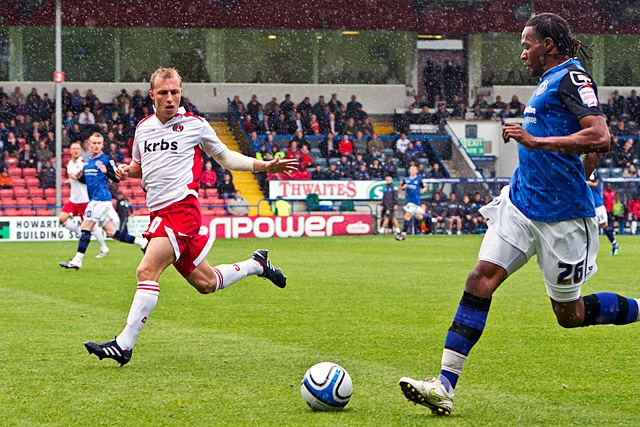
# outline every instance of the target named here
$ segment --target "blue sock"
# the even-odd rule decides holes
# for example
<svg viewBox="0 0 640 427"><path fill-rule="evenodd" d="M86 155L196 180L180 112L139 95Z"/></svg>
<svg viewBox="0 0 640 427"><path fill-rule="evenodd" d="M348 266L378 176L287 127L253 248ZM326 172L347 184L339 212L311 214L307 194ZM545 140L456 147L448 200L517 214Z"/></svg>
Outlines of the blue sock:
<svg viewBox="0 0 640 427"><path fill-rule="evenodd" d="M135 237L127 233L124 233L119 230L117 230L114 234L113 238L122 242L131 244L135 243Z"/></svg>
<svg viewBox="0 0 640 427"><path fill-rule="evenodd" d="M639 309L637 300L621 296L614 293L604 292L587 295L583 298L585 306L585 318L582 326L589 326L599 324L607 324L622 325L632 323L638 321L638 317Z"/></svg>
<svg viewBox="0 0 640 427"><path fill-rule="evenodd" d="M91 238L91 231L89 230L81 230L81 234L78 245L77 251L82 254L86 253L86 251L90 242Z"/></svg>
<svg viewBox="0 0 640 427"><path fill-rule="evenodd" d="M410 225L412 219L408 220L405 220L403 227L403 233L406 233Z"/></svg>
<svg viewBox="0 0 640 427"><path fill-rule="evenodd" d="M445 345L442 360L442 367L439 378L447 388L451 391L456 387L458 379L468 355L472 348L478 341L484 329L488 315L491 302L491 298L481 298L465 291L458 307L453 323L446 336Z"/></svg>
<svg viewBox="0 0 640 427"><path fill-rule="evenodd" d="M609 239L613 246L615 246L617 243L615 239L613 228L611 225L610 225L605 228L604 232L608 239Z"/></svg>

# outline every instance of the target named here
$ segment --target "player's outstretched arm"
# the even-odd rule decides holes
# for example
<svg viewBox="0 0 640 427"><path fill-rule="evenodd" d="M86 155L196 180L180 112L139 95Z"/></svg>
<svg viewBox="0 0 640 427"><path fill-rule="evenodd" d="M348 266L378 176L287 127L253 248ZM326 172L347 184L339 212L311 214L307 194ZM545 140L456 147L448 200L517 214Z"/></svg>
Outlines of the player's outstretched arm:
<svg viewBox="0 0 640 427"><path fill-rule="evenodd" d="M265 172L274 173L284 173L290 177L290 173L298 169L299 162L294 159L283 159L277 158L268 162L258 160L230 150L225 147L222 152L212 155L216 161L227 169L239 171Z"/></svg>
<svg viewBox="0 0 640 427"><path fill-rule="evenodd" d="M298 170L299 164L298 160L294 159L282 159L278 157L270 161L261 161L257 159L253 159L254 163L253 168L254 172L281 173L291 176L290 174L295 171Z"/></svg>

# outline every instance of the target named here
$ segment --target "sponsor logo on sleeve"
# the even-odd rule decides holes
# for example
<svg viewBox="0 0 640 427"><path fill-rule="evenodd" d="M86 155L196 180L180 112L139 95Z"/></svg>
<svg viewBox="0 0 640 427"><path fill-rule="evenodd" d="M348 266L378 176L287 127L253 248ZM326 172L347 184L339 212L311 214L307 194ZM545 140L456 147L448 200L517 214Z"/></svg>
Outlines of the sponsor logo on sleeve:
<svg viewBox="0 0 640 427"><path fill-rule="evenodd" d="M579 88L578 91L579 94L584 106L589 107L597 107L599 103L598 99L592 86L590 85L584 85Z"/></svg>

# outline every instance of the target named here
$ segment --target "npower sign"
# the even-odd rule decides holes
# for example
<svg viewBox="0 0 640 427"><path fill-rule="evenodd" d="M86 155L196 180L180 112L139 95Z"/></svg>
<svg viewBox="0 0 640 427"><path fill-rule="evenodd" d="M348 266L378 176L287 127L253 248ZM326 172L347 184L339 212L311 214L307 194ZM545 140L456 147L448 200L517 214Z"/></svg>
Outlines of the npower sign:
<svg viewBox="0 0 640 427"><path fill-rule="evenodd" d="M272 216L237 217L203 217L203 224L209 223L209 232L220 238L247 238L254 237L258 238L287 237L314 237L338 235L364 235L372 233L372 215L353 215L300 215L284 217Z"/></svg>

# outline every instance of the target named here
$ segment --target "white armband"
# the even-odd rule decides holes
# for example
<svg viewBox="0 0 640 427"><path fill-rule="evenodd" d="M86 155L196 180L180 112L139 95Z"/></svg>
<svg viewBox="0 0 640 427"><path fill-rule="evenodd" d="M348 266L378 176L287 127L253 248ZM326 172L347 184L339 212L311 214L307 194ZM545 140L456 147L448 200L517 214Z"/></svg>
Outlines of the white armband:
<svg viewBox="0 0 640 427"><path fill-rule="evenodd" d="M227 169L238 171L249 171L253 172L254 159L233 151L225 147L223 151L213 156L216 161Z"/></svg>

